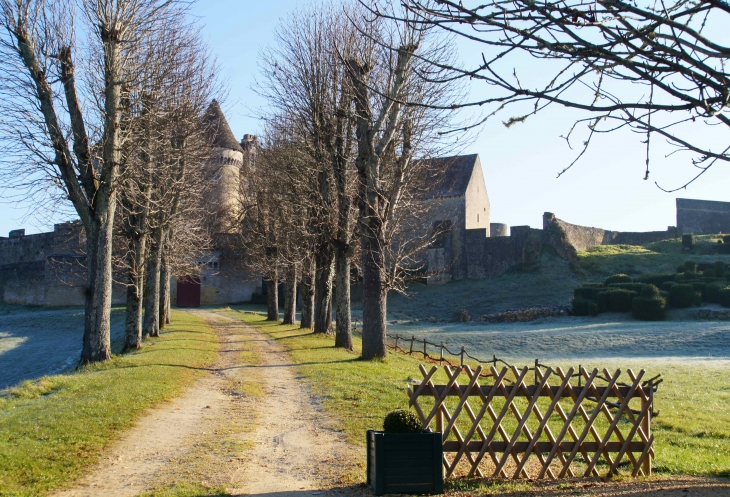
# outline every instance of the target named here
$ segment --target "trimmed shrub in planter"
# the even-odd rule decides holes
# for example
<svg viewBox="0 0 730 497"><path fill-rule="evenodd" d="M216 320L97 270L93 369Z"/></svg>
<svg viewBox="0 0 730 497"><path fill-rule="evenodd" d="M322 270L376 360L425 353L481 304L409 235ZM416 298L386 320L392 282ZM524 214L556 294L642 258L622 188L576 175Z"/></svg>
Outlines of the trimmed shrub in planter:
<svg viewBox="0 0 730 497"><path fill-rule="evenodd" d="M692 284L676 284L669 290L669 300L668 300L670 307L681 308L685 308L701 304L701 293L697 292Z"/></svg>
<svg viewBox="0 0 730 497"><path fill-rule="evenodd" d="M395 493L443 493L443 445L442 434L422 430L420 422L412 413L404 410L395 410L387 415L384 424L385 431L367 430L367 484L372 486L376 496ZM389 430L399 430L394 433Z"/></svg>
<svg viewBox="0 0 730 497"><path fill-rule="evenodd" d="M572 314L578 316L594 316L598 315L599 311L598 306L596 302L592 300L580 298L574 298L572 302Z"/></svg>
<svg viewBox="0 0 730 497"><path fill-rule="evenodd" d="M633 279L629 276L625 274L617 274L615 275L610 276L605 280L605 284L608 285L616 283L629 283L633 282Z"/></svg>
<svg viewBox="0 0 730 497"><path fill-rule="evenodd" d="M666 319L666 301L661 296L657 287L653 285L648 285L639 297L635 297L632 302L632 312L634 317L639 320L653 321L657 321Z"/></svg>

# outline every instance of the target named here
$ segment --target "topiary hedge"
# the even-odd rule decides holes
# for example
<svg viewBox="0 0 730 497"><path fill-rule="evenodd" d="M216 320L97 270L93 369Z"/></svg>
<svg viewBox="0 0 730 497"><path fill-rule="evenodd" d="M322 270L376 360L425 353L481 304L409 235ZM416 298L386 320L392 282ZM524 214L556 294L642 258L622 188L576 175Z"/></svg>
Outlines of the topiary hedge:
<svg viewBox="0 0 730 497"><path fill-rule="evenodd" d="M670 307L679 308L685 308L701 304L701 293L697 292L692 284L675 284L669 291L669 297L668 302Z"/></svg>
<svg viewBox="0 0 730 497"><path fill-rule="evenodd" d="M653 285L647 285L642 291L640 296L633 298L632 303L632 313L635 318L639 320L653 321L657 321L666 319L666 303L665 299L661 297L658 288Z"/></svg>
<svg viewBox="0 0 730 497"><path fill-rule="evenodd" d="M660 273L658 274L647 274L639 276L637 279L640 282L648 284L652 284L658 287L660 287L664 282L671 281L673 282L675 278L675 273Z"/></svg>
<svg viewBox="0 0 730 497"><path fill-rule="evenodd" d="M725 289L725 285L718 283L710 283L706 285L706 290L705 297L706 301L712 303L720 303L719 296L720 290Z"/></svg>
<svg viewBox="0 0 730 497"><path fill-rule="evenodd" d="M605 281L605 284L608 285L618 283L630 283L634 280L629 276L625 274L617 274L608 277Z"/></svg>
<svg viewBox="0 0 730 497"><path fill-rule="evenodd" d="M578 316L597 316L599 312L597 303L593 300L582 298L574 298L572 301L572 314Z"/></svg>
<svg viewBox="0 0 730 497"><path fill-rule="evenodd" d="M695 238L694 234L685 234L683 235L682 236L682 244L683 248L690 249L694 246L695 242Z"/></svg>
<svg viewBox="0 0 730 497"><path fill-rule="evenodd" d="M718 303L725 307L730 307L730 287L726 287L719 290L718 295Z"/></svg>
<svg viewBox="0 0 730 497"><path fill-rule="evenodd" d="M617 288L637 292L635 293L640 294L643 289L646 285L646 283L639 283L635 282L633 283L615 283L608 286L611 288Z"/></svg>

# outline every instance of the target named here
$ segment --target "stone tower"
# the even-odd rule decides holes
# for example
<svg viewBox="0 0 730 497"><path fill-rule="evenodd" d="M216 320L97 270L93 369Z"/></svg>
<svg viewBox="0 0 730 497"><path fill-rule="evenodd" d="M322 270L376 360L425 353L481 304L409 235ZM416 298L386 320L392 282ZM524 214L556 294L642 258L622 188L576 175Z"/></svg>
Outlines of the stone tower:
<svg viewBox="0 0 730 497"><path fill-rule="evenodd" d="M216 233L230 233L236 231L241 208L240 193L240 173L244 157L244 150L235 138L217 101L213 100L202 119L208 136L208 142L211 148L211 158L207 165L211 186L208 196L209 204L209 211L213 219L213 228Z"/></svg>

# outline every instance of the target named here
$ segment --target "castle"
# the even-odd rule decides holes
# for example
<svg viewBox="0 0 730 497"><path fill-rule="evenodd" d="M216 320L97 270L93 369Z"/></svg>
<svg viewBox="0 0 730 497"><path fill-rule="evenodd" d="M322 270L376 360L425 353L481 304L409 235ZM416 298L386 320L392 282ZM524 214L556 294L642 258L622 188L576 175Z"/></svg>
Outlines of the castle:
<svg viewBox="0 0 730 497"><path fill-rule="evenodd" d="M677 226L654 232L619 232L574 225L558 219L551 213L544 213L542 228L491 223L489 199L479 156L475 154L429 160L429 168L438 172L440 180L425 185L419 198L435 215L432 225L444 233L426 250L427 280L430 285L468 278L489 278L500 274L517 265L525 267L535 263L543 246L550 245L565 259L575 259L575 250L586 250L599 245L616 244L638 245L677 237L684 233L730 233L730 203L683 199L677 199ZM248 170L255 166L257 142L255 136L245 134L241 141L237 141L218 103L214 99L202 119L208 130L211 156L206 165L208 180L213 184L207 200L214 232L214 249L199 260L200 275L173 280L171 287L171 301L180 306L198 306L202 304L228 304L250 301L253 293L262 291L261 279L247 268L245 254L235 234L240 214L241 184ZM55 225L52 232L28 235L22 229L11 231L8 237L0 237L0 294L4 303L52 306L83 305L85 284L85 237L79 221ZM125 287L118 284L113 287L113 302L124 303Z"/></svg>

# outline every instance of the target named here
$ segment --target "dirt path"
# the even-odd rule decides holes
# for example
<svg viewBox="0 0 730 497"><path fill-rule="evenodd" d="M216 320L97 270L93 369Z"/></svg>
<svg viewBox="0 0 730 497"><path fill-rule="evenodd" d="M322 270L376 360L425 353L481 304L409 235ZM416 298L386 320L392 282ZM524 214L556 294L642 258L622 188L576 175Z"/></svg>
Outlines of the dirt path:
<svg viewBox="0 0 730 497"><path fill-rule="evenodd" d="M194 312L214 326L222 341L219 356L212 368L180 397L147 413L125 436L109 449L97 466L78 482L75 488L53 494L59 497L133 497L150 490L186 483L225 489L233 495L276 494L327 488L341 461L348 461L352 449L333 431L315 428L327 422L316 408L302 380L297 377L280 345L239 321L203 310ZM257 364L241 364L242 353L254 358Z"/></svg>

